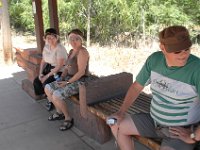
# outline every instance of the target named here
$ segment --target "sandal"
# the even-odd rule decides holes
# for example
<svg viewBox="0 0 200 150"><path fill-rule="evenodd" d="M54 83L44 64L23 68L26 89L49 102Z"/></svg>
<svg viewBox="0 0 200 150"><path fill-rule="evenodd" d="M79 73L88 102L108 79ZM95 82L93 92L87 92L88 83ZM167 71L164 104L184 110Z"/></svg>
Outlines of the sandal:
<svg viewBox="0 0 200 150"><path fill-rule="evenodd" d="M74 122L73 118L70 120L65 120L61 126L60 126L59 130L62 131L68 130L73 126Z"/></svg>
<svg viewBox="0 0 200 150"><path fill-rule="evenodd" d="M49 117L48 119L49 121L62 120L65 118L63 114L60 114L57 112L55 113L50 116Z"/></svg>

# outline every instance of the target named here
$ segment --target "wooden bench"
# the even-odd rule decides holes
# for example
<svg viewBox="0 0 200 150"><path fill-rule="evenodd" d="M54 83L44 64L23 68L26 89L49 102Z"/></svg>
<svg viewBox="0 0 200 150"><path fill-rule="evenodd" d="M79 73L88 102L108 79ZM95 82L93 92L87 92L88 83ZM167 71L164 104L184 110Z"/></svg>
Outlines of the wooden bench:
<svg viewBox="0 0 200 150"><path fill-rule="evenodd" d="M100 119L104 120L104 123L99 125L100 126L104 126L104 124L107 116L109 116L114 113L118 111L121 105L122 105L123 99L122 97L118 97L111 99L108 101L100 102L90 106L87 106L87 110L99 118L102 118ZM132 114L144 112L142 113L148 113L150 104L151 96L144 93L141 93L135 102L130 108L128 111L128 114ZM160 142L158 139L157 141L153 139L141 137L139 136L134 136L133 138L143 144L149 148L153 150L159 150L160 146ZM79 104L79 101L77 96L73 96L72 98L71 96L71 100L78 104ZM110 136L110 132L109 130L109 134Z"/></svg>
<svg viewBox="0 0 200 150"><path fill-rule="evenodd" d="M70 115L75 119L75 126L100 143L104 143L108 141L112 137L111 131L109 127L105 121L106 117L118 111L123 101L123 98L133 81L132 74L123 72L119 74L107 76L108 77L103 77L93 80L80 88L80 94L69 98L66 100L68 107ZM129 114L133 114L142 112L147 113L149 112L149 108L151 96L142 92L135 102L128 111ZM158 142L152 139L135 136L134 138L151 149L154 150L158 150L160 146Z"/></svg>

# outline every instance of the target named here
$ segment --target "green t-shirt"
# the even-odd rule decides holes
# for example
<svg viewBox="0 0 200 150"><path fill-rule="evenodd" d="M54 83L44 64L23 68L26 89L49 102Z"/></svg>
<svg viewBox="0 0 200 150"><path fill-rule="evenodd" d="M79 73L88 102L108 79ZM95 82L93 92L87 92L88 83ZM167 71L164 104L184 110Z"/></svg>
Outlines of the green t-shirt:
<svg viewBox="0 0 200 150"><path fill-rule="evenodd" d="M200 121L200 101L199 97L200 93L200 59L192 54L189 57L187 62L185 66L181 67L168 67L163 53L159 51L152 54L146 61L143 67L137 76L136 79L137 82L144 86L151 83L150 87L153 97L151 103L150 113L152 117L157 123L168 126L180 126L192 124Z"/></svg>

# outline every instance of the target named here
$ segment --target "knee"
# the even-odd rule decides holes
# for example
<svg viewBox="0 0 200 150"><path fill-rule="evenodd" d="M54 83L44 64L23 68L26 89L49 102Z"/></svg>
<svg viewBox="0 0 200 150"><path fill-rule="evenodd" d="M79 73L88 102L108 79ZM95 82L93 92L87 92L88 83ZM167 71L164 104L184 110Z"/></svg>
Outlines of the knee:
<svg viewBox="0 0 200 150"><path fill-rule="evenodd" d="M60 101L61 99L61 93L59 91L55 90L52 94L52 97L54 101Z"/></svg>
<svg viewBox="0 0 200 150"><path fill-rule="evenodd" d="M49 84L46 84L44 90L47 95L52 95L51 86L50 88Z"/></svg>

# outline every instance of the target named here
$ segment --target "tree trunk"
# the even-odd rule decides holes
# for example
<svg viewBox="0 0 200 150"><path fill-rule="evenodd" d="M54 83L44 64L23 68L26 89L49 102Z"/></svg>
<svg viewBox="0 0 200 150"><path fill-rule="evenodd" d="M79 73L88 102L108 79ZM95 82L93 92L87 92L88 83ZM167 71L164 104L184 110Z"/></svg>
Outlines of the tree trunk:
<svg viewBox="0 0 200 150"><path fill-rule="evenodd" d="M142 8L142 14L141 12L142 16L142 32L143 32L142 36L143 42L143 46L145 46L146 39L145 28L145 11L143 7Z"/></svg>
<svg viewBox="0 0 200 150"><path fill-rule="evenodd" d="M88 8L87 21L87 47L91 46L90 45L90 17L91 13L90 15L91 5L91 0L88 0Z"/></svg>
<svg viewBox="0 0 200 150"><path fill-rule="evenodd" d="M2 0L2 4L3 14L1 25L2 29L1 27L2 39L2 43L4 55L4 62L7 64L11 64L13 63L13 59L12 44L11 36L10 23L10 19L8 9L8 1L6 0Z"/></svg>

